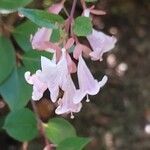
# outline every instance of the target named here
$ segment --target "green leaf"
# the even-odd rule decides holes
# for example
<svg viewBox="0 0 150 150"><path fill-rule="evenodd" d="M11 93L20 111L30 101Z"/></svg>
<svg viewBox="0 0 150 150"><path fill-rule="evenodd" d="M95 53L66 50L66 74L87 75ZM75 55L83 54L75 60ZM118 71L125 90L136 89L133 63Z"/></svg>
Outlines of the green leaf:
<svg viewBox="0 0 150 150"><path fill-rule="evenodd" d="M45 127L46 127L45 130L47 136L50 140L51 141L55 144L59 144L59 143L67 138L72 137L76 137L76 133L74 128L69 122L62 118L55 118L51 119Z"/></svg>
<svg viewBox="0 0 150 150"><path fill-rule="evenodd" d="M0 87L0 94L1 94L3 98L6 102L11 110L15 110L19 109L23 107L27 104L31 97L32 90L31 88L26 82L24 78L24 68L18 68L20 69L15 69L11 75L8 79L8 80L3 83Z"/></svg>
<svg viewBox="0 0 150 150"><path fill-rule="evenodd" d="M32 73L36 72L37 70L41 68L41 56L44 56L50 59L52 58L53 54L48 52L43 51L39 51L34 50L30 51L24 54L23 59L23 63L25 67L26 71L30 71Z"/></svg>
<svg viewBox="0 0 150 150"><path fill-rule="evenodd" d="M60 33L59 29L54 29L52 32L52 33L50 41L54 43L59 41L60 39Z"/></svg>
<svg viewBox="0 0 150 150"><path fill-rule="evenodd" d="M68 138L61 142L58 146L56 150L81 150L89 143L91 139L90 138L76 137L70 137L72 138Z"/></svg>
<svg viewBox="0 0 150 150"><path fill-rule="evenodd" d="M80 16L76 18L74 23L73 28L74 33L78 36L86 36L92 33L92 24L90 18L82 16Z"/></svg>
<svg viewBox="0 0 150 150"><path fill-rule="evenodd" d="M33 112L26 108L21 109L16 111L10 112L6 118L4 125L4 128L10 136L19 141L27 141L31 140L36 137L38 133L37 126L37 122L35 116Z"/></svg>
<svg viewBox="0 0 150 150"><path fill-rule="evenodd" d="M1 85L3 81L6 80L11 73L15 66L15 51L12 44L10 40L5 37L4 37L0 35L0 58L1 56L0 61L0 83Z"/></svg>
<svg viewBox="0 0 150 150"><path fill-rule="evenodd" d="M33 22L38 25L44 27L51 28L55 29L58 28L58 24L57 26L58 23L62 24L64 21L64 20L61 16L54 14L41 10L33 9L29 9L21 8L20 7L19 12L25 16Z"/></svg>
<svg viewBox="0 0 150 150"><path fill-rule="evenodd" d="M85 2L97 2L97 0L85 0Z"/></svg>
<svg viewBox="0 0 150 150"><path fill-rule="evenodd" d="M37 31L38 27L37 25L29 21L27 21L23 23L16 27L14 31L13 32L13 36L18 44L24 51L28 51L32 49L31 43L30 41L30 37L31 33L32 35Z"/></svg>
<svg viewBox="0 0 150 150"><path fill-rule="evenodd" d="M21 7L23 7L27 5L28 4L34 0L0 0L0 9L13 10L15 10Z"/></svg>

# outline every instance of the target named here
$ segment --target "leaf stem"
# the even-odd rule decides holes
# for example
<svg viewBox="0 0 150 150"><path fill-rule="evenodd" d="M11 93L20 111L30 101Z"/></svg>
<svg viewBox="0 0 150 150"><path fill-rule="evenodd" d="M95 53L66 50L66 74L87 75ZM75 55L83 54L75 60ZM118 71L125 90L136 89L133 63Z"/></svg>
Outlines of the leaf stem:
<svg viewBox="0 0 150 150"><path fill-rule="evenodd" d="M84 10L85 9L87 8L86 5L85 0L80 0L81 4Z"/></svg>
<svg viewBox="0 0 150 150"><path fill-rule="evenodd" d="M39 115L34 101L32 99L31 101L32 107L35 113L37 121L40 134L43 136L45 143L46 146L49 146L50 144L48 138L46 137L45 130L43 124L43 122L41 120Z"/></svg>
<svg viewBox="0 0 150 150"><path fill-rule="evenodd" d="M77 0L73 0L73 2L71 10L70 15L68 19L67 30L68 33L71 28L71 25L72 23L75 10L77 2Z"/></svg>

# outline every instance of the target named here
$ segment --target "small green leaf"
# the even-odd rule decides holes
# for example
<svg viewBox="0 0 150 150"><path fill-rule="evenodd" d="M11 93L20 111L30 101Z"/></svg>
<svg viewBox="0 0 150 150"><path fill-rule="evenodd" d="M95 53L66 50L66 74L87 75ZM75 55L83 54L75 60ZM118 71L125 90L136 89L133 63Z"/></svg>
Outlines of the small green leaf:
<svg viewBox="0 0 150 150"><path fill-rule="evenodd" d="M33 1L34 0L0 0L0 9L12 10L16 10L21 7L23 7L27 5Z"/></svg>
<svg viewBox="0 0 150 150"><path fill-rule="evenodd" d="M10 136L19 141L27 141L31 140L36 137L38 133L37 126L37 122L34 114L33 113L33 112L26 108L24 108L19 110L11 112L10 112L6 118L4 125L4 128Z"/></svg>
<svg viewBox="0 0 150 150"><path fill-rule="evenodd" d="M38 25L44 27L51 28L55 29L58 28L57 24L60 23L61 25L64 21L64 19L60 16L59 15L50 13L42 10L32 9L21 8L20 7L19 12L25 16L33 22Z"/></svg>
<svg viewBox="0 0 150 150"><path fill-rule="evenodd" d="M73 28L74 33L78 36L86 36L92 33L92 24L90 18L82 16L76 18L74 23Z"/></svg>
<svg viewBox="0 0 150 150"><path fill-rule="evenodd" d="M48 52L42 51L31 50L31 51L25 53L23 57L23 63L25 67L26 71L30 71L31 73L35 73L37 70L41 68L41 56L44 56L50 59L52 58L53 54Z"/></svg>
<svg viewBox="0 0 150 150"><path fill-rule="evenodd" d="M52 32L52 33L50 41L54 43L59 41L60 39L60 33L59 29L54 29Z"/></svg>
<svg viewBox="0 0 150 150"><path fill-rule="evenodd" d="M61 142L58 146L56 150L81 150L89 143L91 139L90 138L76 137L70 137L72 138L68 138Z"/></svg>
<svg viewBox="0 0 150 150"><path fill-rule="evenodd" d="M72 137L76 137L76 133L74 128L69 122L62 118L53 118L55 119L51 119L46 126L46 127L45 131L47 136L50 140L51 141L55 144L59 144L59 143L67 138Z"/></svg>
<svg viewBox="0 0 150 150"><path fill-rule="evenodd" d="M31 33L32 35L37 31L38 27L37 25L29 21L27 21L23 23L16 27L14 31L13 32L13 36L17 42L20 47L25 51L28 51L32 49L31 43L30 41L30 37Z"/></svg>
<svg viewBox="0 0 150 150"><path fill-rule="evenodd" d="M4 37L0 35L0 58L1 56L0 61L0 84L5 80L6 80L11 73L15 66L15 51L12 44L10 40L5 37Z"/></svg>
<svg viewBox="0 0 150 150"><path fill-rule="evenodd" d="M32 90L31 88L26 82L24 78L24 68L20 68L18 69L14 69L13 73L11 75L8 79L8 80L3 83L0 87L0 94L1 94L3 98L6 102L11 110L15 110L19 109L23 107L27 104L31 97Z"/></svg>

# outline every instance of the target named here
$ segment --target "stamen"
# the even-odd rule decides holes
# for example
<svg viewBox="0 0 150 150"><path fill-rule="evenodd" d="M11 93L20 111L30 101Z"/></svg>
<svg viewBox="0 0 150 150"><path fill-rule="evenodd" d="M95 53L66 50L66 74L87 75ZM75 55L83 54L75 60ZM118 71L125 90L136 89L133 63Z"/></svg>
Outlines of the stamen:
<svg viewBox="0 0 150 150"><path fill-rule="evenodd" d="M86 98L87 96L86 102L90 102L89 96L87 94Z"/></svg>
<svg viewBox="0 0 150 150"><path fill-rule="evenodd" d="M71 111L71 115L70 118L73 119L74 119L74 116L72 112Z"/></svg>

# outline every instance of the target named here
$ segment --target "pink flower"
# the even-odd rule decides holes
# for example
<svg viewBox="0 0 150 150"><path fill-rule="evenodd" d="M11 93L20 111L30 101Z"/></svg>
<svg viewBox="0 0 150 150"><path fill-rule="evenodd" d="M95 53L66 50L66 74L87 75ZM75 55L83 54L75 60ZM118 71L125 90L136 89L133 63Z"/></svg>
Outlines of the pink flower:
<svg viewBox="0 0 150 150"><path fill-rule="evenodd" d="M58 103L59 105L55 111L55 113L59 115L62 114L66 114L71 113L71 117L72 119L74 118L73 113L76 113L80 111L82 107L82 104L80 102L75 104L74 102L73 104L73 98L76 91L76 89L70 75L69 74L67 80L66 85L65 83L63 87L64 93L64 94L62 98L60 98Z"/></svg>
<svg viewBox="0 0 150 150"><path fill-rule="evenodd" d="M81 55L79 58L78 68L77 72L79 84L79 90L77 90L73 100L75 104L76 103L79 103L87 94L91 95L95 95L99 92L100 88L104 86L108 79L105 75L99 83L96 79L95 80L91 73ZM88 97L87 96L87 101L89 101Z"/></svg>
<svg viewBox="0 0 150 150"><path fill-rule="evenodd" d="M98 15L105 15L107 13L105 11L101 10L94 9L95 6L94 5L89 8L84 9L83 14L85 17L89 17L91 15L89 14Z"/></svg>
<svg viewBox="0 0 150 150"><path fill-rule="evenodd" d="M32 85L33 85L32 99L36 101L37 100L41 99L43 95L44 92L46 91L47 87L46 83L42 80L41 75L41 71L39 70L35 72L37 73L35 74L34 74L31 76L29 71L25 73L25 78L28 83Z"/></svg>
<svg viewBox="0 0 150 150"><path fill-rule="evenodd" d="M85 45L78 43L77 43L73 52L73 56L75 59L79 59L79 56L83 54L85 57L88 57L91 51L92 50Z"/></svg>
<svg viewBox="0 0 150 150"><path fill-rule="evenodd" d="M61 48L55 44L49 41L50 39L51 34L52 30L48 29L43 27L44 28L39 29L31 40L31 42L33 49L43 50L48 51L54 53L56 57L56 61L58 62L61 56ZM67 53L67 62L70 73L75 73L76 71L76 65L72 60L68 52ZM63 46L67 49L69 49L74 43L74 39L72 38L70 38L67 42L65 46Z"/></svg>
<svg viewBox="0 0 150 150"><path fill-rule="evenodd" d="M58 13L62 10L65 0L62 1L62 2L55 4L54 4L48 8L48 12L56 14L60 14Z"/></svg>
<svg viewBox="0 0 150 150"><path fill-rule="evenodd" d="M94 28L92 31L92 34L88 35L87 38L93 50L94 51L89 54L90 55L92 60L100 60L101 62L102 58L102 57L104 53L109 51L114 48L115 44L117 40L114 36L109 36L100 31L96 31ZM99 10L95 10L93 6L91 8L87 9L86 8L83 12L83 15L86 17L90 17L90 13L94 14L95 15L103 15L107 14L103 11Z"/></svg>
<svg viewBox="0 0 150 150"><path fill-rule="evenodd" d="M91 59L94 60L102 60L102 57L104 53L109 51L114 48L116 41L117 41L115 37L113 36L109 36L99 31L97 31L94 29L93 28L92 34L87 36L87 38L93 50L94 51L90 53Z"/></svg>
<svg viewBox="0 0 150 150"><path fill-rule="evenodd" d="M49 43L52 32L52 29L48 29L48 28L43 27L39 29L38 30L32 38L32 34L31 36L31 40L32 48L35 49L40 50L44 50L51 49L52 42L51 44L50 41ZM64 2L64 0L60 3L54 4L50 7L49 6L48 12L52 13L57 14L62 10Z"/></svg>
<svg viewBox="0 0 150 150"><path fill-rule="evenodd" d="M68 73L69 74L67 66L66 54L65 49L62 49L62 55L58 63L56 63L56 62L45 57L41 57L41 65L42 71L41 69L42 74L41 77L44 82L47 83L48 89L49 89L52 102L56 102L59 92L59 88L60 88L65 84Z"/></svg>
<svg viewBox="0 0 150 150"><path fill-rule="evenodd" d="M49 42L51 36L52 30L50 29L48 29L44 27L43 27L39 29L38 30L32 38L32 35L30 40L31 40L32 47L33 49L42 50L44 50L50 48L46 46L47 42Z"/></svg>

